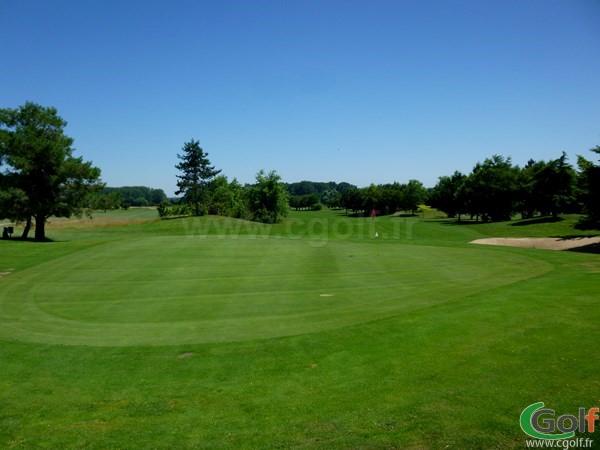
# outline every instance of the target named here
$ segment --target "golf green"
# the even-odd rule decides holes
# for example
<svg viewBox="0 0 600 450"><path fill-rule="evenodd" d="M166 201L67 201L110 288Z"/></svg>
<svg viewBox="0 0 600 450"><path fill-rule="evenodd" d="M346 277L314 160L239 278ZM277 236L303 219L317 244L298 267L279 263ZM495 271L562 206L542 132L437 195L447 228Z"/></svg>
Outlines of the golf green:
<svg viewBox="0 0 600 450"><path fill-rule="evenodd" d="M0 339L53 344L103 346L166 345L185 343L226 342L294 335L344 327L406 313L440 303L461 301L468 302L468 296L539 275L554 268L549 263L517 253L476 247L449 247L418 245L377 245L373 242L337 241L321 243L286 238L238 237L234 238L206 237L155 236L106 242L6 276L0 295Z"/></svg>

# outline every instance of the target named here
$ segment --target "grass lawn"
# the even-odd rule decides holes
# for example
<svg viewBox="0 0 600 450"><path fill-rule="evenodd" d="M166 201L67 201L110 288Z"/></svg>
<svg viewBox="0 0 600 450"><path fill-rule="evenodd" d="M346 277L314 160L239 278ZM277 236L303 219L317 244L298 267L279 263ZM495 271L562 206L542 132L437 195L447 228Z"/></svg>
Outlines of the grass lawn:
<svg viewBox="0 0 600 450"><path fill-rule="evenodd" d="M564 236L585 234L571 228L575 218L554 222L457 225L434 216L351 218L337 211L295 212L282 224L266 225L215 217L155 221L155 210L133 210L98 214L93 220L50 223L48 244L0 240L0 448L512 448L524 448L527 436L519 429L519 415L525 407L540 400L559 414L576 414L579 407L600 406L599 346L600 255L471 245L468 241L487 236Z"/></svg>

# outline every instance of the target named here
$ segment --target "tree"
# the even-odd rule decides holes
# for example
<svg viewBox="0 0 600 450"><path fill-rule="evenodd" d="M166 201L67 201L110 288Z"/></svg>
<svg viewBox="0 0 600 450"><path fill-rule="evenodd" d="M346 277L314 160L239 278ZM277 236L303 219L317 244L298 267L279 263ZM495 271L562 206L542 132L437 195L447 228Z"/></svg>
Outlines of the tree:
<svg viewBox="0 0 600 450"><path fill-rule="evenodd" d="M227 216L238 218L242 218L246 216L246 209L244 189L235 178L229 183L226 176L220 175L212 180L210 184L210 198L208 210L210 214L216 215Z"/></svg>
<svg viewBox="0 0 600 450"><path fill-rule="evenodd" d="M490 158L485 159L483 163L477 163L472 172L463 183L462 195L465 195L465 200L468 204L468 212L475 216L482 216L484 220L491 219L492 221L509 220L516 206L517 194L517 180L518 168L513 166L510 157L506 158L495 154Z"/></svg>
<svg viewBox="0 0 600 450"><path fill-rule="evenodd" d="M367 187L368 188L363 189L363 193L362 200L363 200L362 209L365 211L371 211L374 209L381 209L381 203L382 195L380 187L372 183Z"/></svg>
<svg viewBox="0 0 600 450"><path fill-rule="evenodd" d="M523 218L532 217L536 211L543 215L551 215L556 218L560 213L574 210L575 186L576 175L572 166L567 163L567 155L563 152L560 158L547 162L530 160L524 168L518 172L518 205Z"/></svg>
<svg viewBox="0 0 600 450"><path fill-rule="evenodd" d="M530 159L524 167L519 172L517 178L517 194L518 200L516 206L524 219L533 217L540 204L539 198L541 194L538 190L540 186L536 181L538 174L546 168L546 163L543 161L535 161Z"/></svg>
<svg viewBox="0 0 600 450"><path fill-rule="evenodd" d="M365 210L364 189L353 188L343 192L341 196L341 205L347 210L345 211L351 210L354 212L363 211Z"/></svg>
<svg viewBox="0 0 600 450"><path fill-rule="evenodd" d="M413 215L418 211L419 205L423 203L427 196L427 191L421 182L417 180L412 179L403 189L402 202L402 208L405 210L410 210Z"/></svg>
<svg viewBox="0 0 600 450"><path fill-rule="evenodd" d="M208 186L212 179L222 171L220 170L215 170L215 167L210 165L207 152L206 154L200 146L198 141L192 141L184 143L182 155L176 155L182 161L174 167L179 170L184 174L176 176L179 180L177 181L178 191L174 194L178 195L183 194L185 202L193 205L196 217L202 215L203 211L200 204L205 203L205 211L207 207L206 203L208 199Z"/></svg>
<svg viewBox="0 0 600 450"><path fill-rule="evenodd" d="M90 208L96 210L104 210L104 211L117 209L122 205L123 200L119 192L114 191L110 192L104 192L104 191L93 195L90 199L89 204Z"/></svg>
<svg viewBox="0 0 600 450"><path fill-rule="evenodd" d="M580 172L578 182L579 189L581 193L580 195L584 210L587 215L587 220L591 225L596 226L600 223L600 165L597 165L579 155L578 160L578 165ZM600 155L600 146L597 146L590 150Z"/></svg>
<svg viewBox="0 0 600 450"><path fill-rule="evenodd" d="M565 153L563 152L561 157L555 160L551 160L534 175L534 183L537 196L538 204L536 209L543 215L551 214L555 218L560 213L568 209L573 202L575 179L575 173L571 165L566 162L567 158Z"/></svg>
<svg viewBox="0 0 600 450"><path fill-rule="evenodd" d="M64 133L67 122L61 118L54 107L44 107L32 102L28 102L16 109L0 109L0 166L5 168L0 180L2 191L0 198L0 215L26 224L21 238L25 240L35 219L35 239L40 241L45 239L45 223L50 216L67 217L81 214L90 195L101 190L100 170L91 164L73 156L73 140Z"/></svg>
<svg viewBox="0 0 600 450"><path fill-rule="evenodd" d="M341 207L341 194L333 188L324 192L321 196L321 200L323 204L330 208L337 208Z"/></svg>
<svg viewBox="0 0 600 450"><path fill-rule="evenodd" d="M445 176L439 177L438 182L431 192L430 199L432 206L446 213L450 219L458 215L460 221L460 214L465 211L465 206L460 194L462 186L467 176L456 170L452 176Z"/></svg>
<svg viewBox="0 0 600 450"><path fill-rule="evenodd" d="M256 184L250 187L248 194L250 211L254 220L270 223L276 223L280 217L286 217L289 211L288 194L284 184L281 182L281 178L274 170L265 175L264 170L260 170L256 176Z"/></svg>
<svg viewBox="0 0 600 450"><path fill-rule="evenodd" d="M380 209L382 209L385 214L393 213L402 209L403 199L403 195L404 185L397 182L381 186L382 192Z"/></svg>

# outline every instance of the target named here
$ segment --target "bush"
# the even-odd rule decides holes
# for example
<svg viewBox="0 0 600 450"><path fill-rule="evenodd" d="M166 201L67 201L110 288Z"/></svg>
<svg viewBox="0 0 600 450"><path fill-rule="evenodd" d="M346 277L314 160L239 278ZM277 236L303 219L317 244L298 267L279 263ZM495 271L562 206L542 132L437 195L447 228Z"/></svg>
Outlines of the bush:
<svg viewBox="0 0 600 450"><path fill-rule="evenodd" d="M169 207L171 205L165 201L159 205L157 209L160 218L169 217L182 216L186 216L191 215L192 211L191 205L187 204L180 204Z"/></svg>

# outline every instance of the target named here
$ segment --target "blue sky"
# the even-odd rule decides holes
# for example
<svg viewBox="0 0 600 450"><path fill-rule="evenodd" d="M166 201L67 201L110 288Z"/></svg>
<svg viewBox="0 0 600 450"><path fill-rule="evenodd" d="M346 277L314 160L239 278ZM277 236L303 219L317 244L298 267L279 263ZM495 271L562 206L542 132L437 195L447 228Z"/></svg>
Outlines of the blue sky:
<svg viewBox="0 0 600 450"><path fill-rule="evenodd" d="M285 181L346 181L359 185L417 179L432 187L440 176L459 170L468 173L476 162L495 154L510 156L521 166L529 159L553 159L565 150L574 164L578 153L592 159L589 149L600 144L600 2L596 0L536 0L256 1L0 0L0 107L16 107L28 100L54 107L69 124L66 132L75 139L76 154L100 167L109 186L144 185L175 193L177 154L185 142L197 138L215 166L242 183L252 182L258 169L276 170Z"/></svg>

